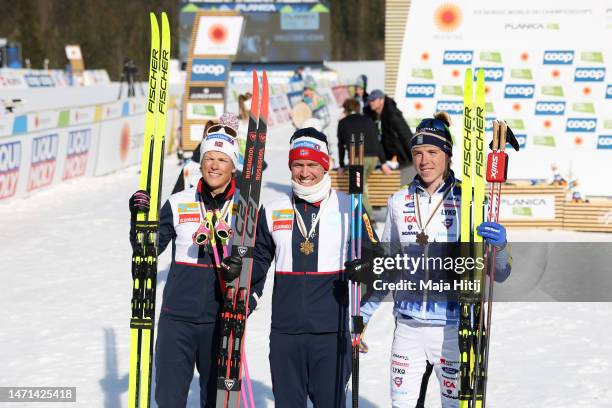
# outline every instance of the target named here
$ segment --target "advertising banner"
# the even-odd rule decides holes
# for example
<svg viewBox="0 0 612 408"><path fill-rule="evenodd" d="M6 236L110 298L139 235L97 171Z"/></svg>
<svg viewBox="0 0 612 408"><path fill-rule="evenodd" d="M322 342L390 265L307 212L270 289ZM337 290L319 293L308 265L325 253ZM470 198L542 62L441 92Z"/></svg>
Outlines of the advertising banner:
<svg viewBox="0 0 612 408"><path fill-rule="evenodd" d="M406 25L394 98L411 126L438 110L446 110L452 117L451 129L456 142L461 136L461 122L464 74L466 68L484 68L486 87L487 138L491 137L491 119L505 119L521 141L521 153L510 152L509 179L550 180L553 175L551 168L555 164L566 180L577 180L578 189L584 194L612 196L612 184L607 183L602 170L612 158L610 149L603 148L612 132L612 93L610 76L612 53L607 40L612 32L612 10L605 2L590 0L567 4L551 0L532 1L518 0L510 3L500 0L412 1ZM460 143L455 143L455 157L459 157Z"/></svg>

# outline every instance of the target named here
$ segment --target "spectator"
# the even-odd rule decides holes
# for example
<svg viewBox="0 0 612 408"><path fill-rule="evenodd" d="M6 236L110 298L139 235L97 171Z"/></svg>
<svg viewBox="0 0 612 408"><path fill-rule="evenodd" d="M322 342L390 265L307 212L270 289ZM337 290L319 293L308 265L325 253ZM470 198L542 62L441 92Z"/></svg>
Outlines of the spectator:
<svg viewBox="0 0 612 408"><path fill-rule="evenodd" d="M350 145L351 135L355 135L356 142L362 132L364 136L364 164L363 183L364 187L363 196L363 205L368 214L373 214L368 195L368 179L379 163L382 164L381 170L387 175L391 174L391 166L386 162L382 146L378 138L378 132L374 123L367 117L360 113L360 106L358 101L353 98L349 98L343 104L345 117L339 121L337 133L338 140L339 162L338 175L343 175L345 168L344 156Z"/></svg>
<svg viewBox="0 0 612 408"><path fill-rule="evenodd" d="M395 101L391 98L387 96L380 90L375 90L368 96L368 107L364 108L364 113L372 119L378 126L381 137L381 141L385 154L386 160L397 161L402 169L402 184L404 184L415 174L411 170L412 159L409 144L412 137L412 132L403 117L402 112L398 109Z"/></svg>
<svg viewBox="0 0 612 408"><path fill-rule="evenodd" d="M365 107L369 95L367 92L367 76L363 74L358 77L355 86L355 93L354 98L359 102L361 111L363 111Z"/></svg>

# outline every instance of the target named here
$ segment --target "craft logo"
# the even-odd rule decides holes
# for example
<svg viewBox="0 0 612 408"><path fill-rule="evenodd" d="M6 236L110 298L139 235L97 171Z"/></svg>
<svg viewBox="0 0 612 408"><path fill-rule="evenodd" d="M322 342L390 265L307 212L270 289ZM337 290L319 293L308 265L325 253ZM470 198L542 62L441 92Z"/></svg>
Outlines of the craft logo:
<svg viewBox="0 0 612 408"><path fill-rule="evenodd" d="M605 77L605 68L576 68L574 80L577 82L603 82Z"/></svg>
<svg viewBox="0 0 612 408"><path fill-rule="evenodd" d="M566 124L566 132L595 132L597 125L597 118L568 118Z"/></svg>
<svg viewBox="0 0 612 408"><path fill-rule="evenodd" d="M0 144L0 199L4 199L12 196L15 194L19 175L21 156L21 142L12 142L8 143Z"/></svg>
<svg viewBox="0 0 612 408"><path fill-rule="evenodd" d="M538 101L535 105L535 115L564 115L565 111L566 102L549 101Z"/></svg>
<svg viewBox="0 0 612 408"><path fill-rule="evenodd" d="M574 58L574 51L570 50L548 50L544 52L543 60L543 64L548 65L572 65Z"/></svg>
<svg viewBox="0 0 612 408"><path fill-rule="evenodd" d="M606 99L612 99L612 85L607 85L606 92Z"/></svg>
<svg viewBox="0 0 612 408"><path fill-rule="evenodd" d="M32 156L28 182L27 187L27 191L32 191L51 184L53 180L56 164L58 149L59 138L57 134L52 134L39 137L33 139L32 144Z"/></svg>
<svg viewBox="0 0 612 408"><path fill-rule="evenodd" d="M473 51L469 51L465 50L466 51L445 51L443 55L443 64L447 65L471 65L473 58Z"/></svg>
<svg viewBox="0 0 612 408"><path fill-rule="evenodd" d="M225 82L229 66L229 60L223 60L199 59L195 59L192 61L191 76L191 81L198 82Z"/></svg>
<svg viewBox="0 0 612 408"><path fill-rule="evenodd" d="M525 99L532 98L535 92L535 85L516 85L506 84L505 89L504 98L521 98Z"/></svg>
<svg viewBox="0 0 612 408"><path fill-rule="evenodd" d="M483 68L478 68L474 70L474 79L477 80L477 73L479 69L484 69L484 75L485 81L490 82L500 82L503 80L504 72L504 68L500 67L481 67Z"/></svg>
<svg viewBox="0 0 612 408"><path fill-rule="evenodd" d="M224 87L210 87L194 86L189 88L189 100L224 100Z"/></svg>
<svg viewBox="0 0 612 408"><path fill-rule="evenodd" d="M407 84L406 88L406 92L405 96L408 98L414 98L419 97L432 98L435 93L435 84Z"/></svg>
<svg viewBox="0 0 612 408"><path fill-rule="evenodd" d="M612 149L612 135L599 135L597 145L597 149Z"/></svg>
<svg viewBox="0 0 612 408"><path fill-rule="evenodd" d="M438 101L436 105L436 111L444 111L452 115L461 115L463 112L463 101L455 101L449 100L451 101Z"/></svg>
<svg viewBox="0 0 612 408"><path fill-rule="evenodd" d="M67 152L62 179L65 180L82 176L85 174L87 166L88 155L91 142L91 129L83 129L69 132Z"/></svg>

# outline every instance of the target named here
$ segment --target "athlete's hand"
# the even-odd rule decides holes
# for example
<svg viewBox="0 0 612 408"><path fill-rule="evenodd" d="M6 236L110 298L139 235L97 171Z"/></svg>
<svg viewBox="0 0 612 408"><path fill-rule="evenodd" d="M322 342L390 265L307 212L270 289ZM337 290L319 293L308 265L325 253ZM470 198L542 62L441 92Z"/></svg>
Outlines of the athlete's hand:
<svg viewBox="0 0 612 408"><path fill-rule="evenodd" d="M507 241L506 236L506 230L504 226L498 223L494 222L482 222L477 228L477 233L484 238L487 243L503 248L506 244Z"/></svg>
<svg viewBox="0 0 612 408"><path fill-rule="evenodd" d="M381 166L382 173L383 172L386 176L392 175L392 171L391 167L387 164L386 163Z"/></svg>
<svg viewBox="0 0 612 408"><path fill-rule="evenodd" d="M346 275L348 279L354 282L363 283L367 285L372 281L371 266L371 262L367 261L363 259L356 259L354 260L345 262L346 271Z"/></svg>
<svg viewBox="0 0 612 408"><path fill-rule="evenodd" d="M129 208L131 213L134 218L138 212L148 212L150 207L150 196L146 191L142 190L138 190L130 197L129 202Z"/></svg>
<svg viewBox="0 0 612 408"><path fill-rule="evenodd" d="M227 282L231 282L240 276L241 271L242 267L242 259L237 256L230 256L224 258L221 263L220 268L220 273L222 278Z"/></svg>

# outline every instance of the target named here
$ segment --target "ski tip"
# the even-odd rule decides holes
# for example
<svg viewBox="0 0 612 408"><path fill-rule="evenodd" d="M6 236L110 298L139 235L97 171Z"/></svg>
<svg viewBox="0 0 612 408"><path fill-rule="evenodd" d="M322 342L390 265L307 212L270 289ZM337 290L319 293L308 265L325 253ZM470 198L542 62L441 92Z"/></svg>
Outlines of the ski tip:
<svg viewBox="0 0 612 408"><path fill-rule="evenodd" d="M167 14L165 11L162 11L161 16L162 21L162 25L169 26L169 22Z"/></svg>
<svg viewBox="0 0 612 408"><path fill-rule="evenodd" d="M259 114L259 87L257 71L253 69L252 74L252 92L250 115L257 121Z"/></svg>
<svg viewBox="0 0 612 408"><path fill-rule="evenodd" d="M269 101L268 94L268 85L267 72L264 70L262 74L262 96L261 111L261 115L267 122L268 114L268 110L269 106L268 99Z"/></svg>

